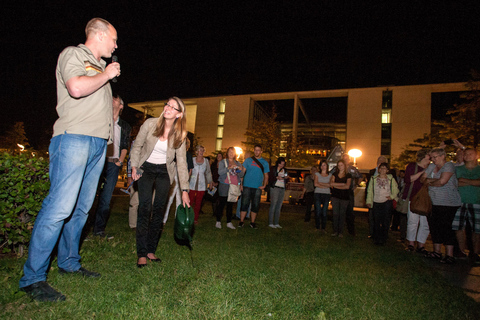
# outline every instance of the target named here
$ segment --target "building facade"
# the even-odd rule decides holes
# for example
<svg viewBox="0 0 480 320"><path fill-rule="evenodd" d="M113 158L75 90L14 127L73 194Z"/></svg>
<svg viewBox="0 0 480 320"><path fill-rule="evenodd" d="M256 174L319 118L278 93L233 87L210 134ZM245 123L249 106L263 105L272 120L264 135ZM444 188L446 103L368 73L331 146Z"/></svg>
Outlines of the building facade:
<svg viewBox="0 0 480 320"><path fill-rule="evenodd" d="M380 87L272 93L260 94L230 95L211 97L187 98L183 99L187 108L187 129L201 140L208 154L217 150L225 149L231 146L245 148L242 143L246 129L254 125L256 118L262 117L262 111L257 102L271 100L292 100L294 105L291 126L284 126L284 130L291 130L292 134L304 133L315 128L319 130L318 124L308 124L309 128L298 122L299 111L305 113L302 106L302 99L316 99L340 97L347 97L347 122L333 129L333 134L341 138L343 129L345 140L338 139L345 150L360 149L363 155L356 159L357 165L361 170L375 167L377 158L381 155L391 158L399 155L407 144L431 132L431 98L433 93L466 91L466 83L448 83L407 86L386 86ZM146 115L158 117L163 110L163 100L157 101L130 103L128 106L142 112Z"/></svg>

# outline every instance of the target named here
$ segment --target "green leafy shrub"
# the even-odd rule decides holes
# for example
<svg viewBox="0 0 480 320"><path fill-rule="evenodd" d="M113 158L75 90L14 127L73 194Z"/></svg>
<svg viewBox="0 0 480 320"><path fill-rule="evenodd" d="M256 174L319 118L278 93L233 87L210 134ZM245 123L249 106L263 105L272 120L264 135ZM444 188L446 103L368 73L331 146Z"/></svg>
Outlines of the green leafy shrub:
<svg viewBox="0 0 480 320"><path fill-rule="evenodd" d="M0 153L0 251L5 253L21 248L29 242L35 219L41 207L43 200L48 193L50 184L48 171L49 167L48 160L41 158L33 157L26 153L18 155L14 155L7 153Z"/></svg>

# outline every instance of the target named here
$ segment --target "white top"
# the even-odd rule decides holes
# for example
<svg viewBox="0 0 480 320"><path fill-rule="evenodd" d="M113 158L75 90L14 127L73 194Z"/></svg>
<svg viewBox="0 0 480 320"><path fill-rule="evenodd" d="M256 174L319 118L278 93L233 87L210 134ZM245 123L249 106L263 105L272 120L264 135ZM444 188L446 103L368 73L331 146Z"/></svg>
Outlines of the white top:
<svg viewBox="0 0 480 320"><path fill-rule="evenodd" d="M285 180L276 180L275 185L275 187L285 188ZM285 176L285 169L284 171L283 167L279 173L277 169L278 175L278 177L284 178Z"/></svg>
<svg viewBox="0 0 480 320"><path fill-rule="evenodd" d="M383 203L387 201L387 197L395 198L391 195L391 189L390 182L388 178L383 179L379 177L377 177L374 186L375 187L374 192L374 197L373 201L377 203Z"/></svg>
<svg viewBox="0 0 480 320"><path fill-rule="evenodd" d="M157 164L166 164L166 156L168 144L168 140L163 141L157 140L156 144L151 154L147 160L146 161L150 163Z"/></svg>
<svg viewBox="0 0 480 320"><path fill-rule="evenodd" d="M203 163L197 163L196 158L195 156L193 159L194 167L192 171L191 177L190 180L190 190L203 191L207 190L206 175L206 170L207 162L205 158L204 159Z"/></svg>
<svg viewBox="0 0 480 320"><path fill-rule="evenodd" d="M113 127L113 156L109 157L109 158L113 159L117 158L117 160L120 156L119 151L121 135L121 128L118 123L120 118L118 118Z"/></svg>

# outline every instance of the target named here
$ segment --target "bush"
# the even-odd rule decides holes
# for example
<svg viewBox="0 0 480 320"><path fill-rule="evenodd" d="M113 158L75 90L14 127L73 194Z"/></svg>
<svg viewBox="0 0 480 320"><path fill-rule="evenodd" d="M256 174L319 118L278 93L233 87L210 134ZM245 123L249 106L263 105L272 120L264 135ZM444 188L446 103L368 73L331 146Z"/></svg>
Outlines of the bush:
<svg viewBox="0 0 480 320"><path fill-rule="evenodd" d="M12 155L8 153L0 153L0 252L6 253L15 250L20 249L20 256L23 252L23 247L29 242L35 219L41 207L43 200L48 193L50 184L48 171L49 167L49 161L42 158L33 157L26 153L18 155Z"/></svg>

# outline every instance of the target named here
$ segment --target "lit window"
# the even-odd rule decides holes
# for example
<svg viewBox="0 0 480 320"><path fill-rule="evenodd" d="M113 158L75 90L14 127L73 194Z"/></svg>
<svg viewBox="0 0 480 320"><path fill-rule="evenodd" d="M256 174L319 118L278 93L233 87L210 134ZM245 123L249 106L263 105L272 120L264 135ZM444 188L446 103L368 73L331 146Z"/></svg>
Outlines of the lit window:
<svg viewBox="0 0 480 320"><path fill-rule="evenodd" d="M218 124L219 126L223 126L224 124L224 122L225 114L219 114L218 119Z"/></svg>
<svg viewBox="0 0 480 320"><path fill-rule="evenodd" d="M226 101L227 100L223 99L221 101L220 99L219 109L219 113L225 113Z"/></svg>
<svg viewBox="0 0 480 320"><path fill-rule="evenodd" d="M391 111L389 110L387 111L383 111L382 114L382 123L391 123Z"/></svg>
<svg viewBox="0 0 480 320"><path fill-rule="evenodd" d="M217 139L216 142L216 150L218 151L222 149L222 139Z"/></svg>
<svg viewBox="0 0 480 320"><path fill-rule="evenodd" d="M217 129L217 138L223 138L223 126L219 126Z"/></svg>

